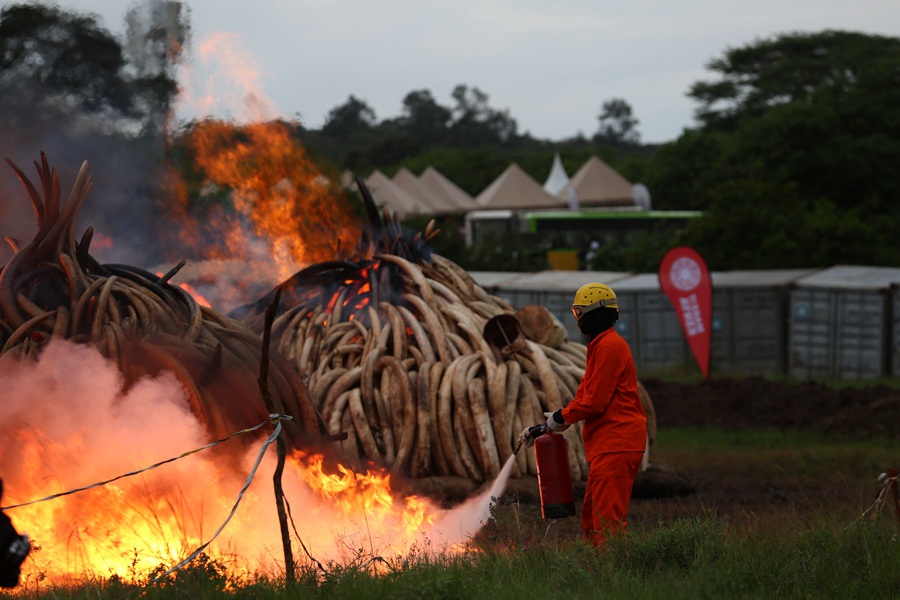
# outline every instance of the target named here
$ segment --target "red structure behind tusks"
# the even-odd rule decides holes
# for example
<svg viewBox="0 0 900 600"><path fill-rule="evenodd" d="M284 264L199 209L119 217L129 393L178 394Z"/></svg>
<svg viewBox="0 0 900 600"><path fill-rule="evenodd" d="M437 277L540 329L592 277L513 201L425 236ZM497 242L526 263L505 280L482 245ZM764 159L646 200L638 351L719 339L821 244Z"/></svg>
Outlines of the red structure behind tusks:
<svg viewBox="0 0 900 600"><path fill-rule="evenodd" d="M559 434L548 433L535 439L534 446L541 503L542 517L548 519L570 517L575 515L575 509L566 438Z"/></svg>

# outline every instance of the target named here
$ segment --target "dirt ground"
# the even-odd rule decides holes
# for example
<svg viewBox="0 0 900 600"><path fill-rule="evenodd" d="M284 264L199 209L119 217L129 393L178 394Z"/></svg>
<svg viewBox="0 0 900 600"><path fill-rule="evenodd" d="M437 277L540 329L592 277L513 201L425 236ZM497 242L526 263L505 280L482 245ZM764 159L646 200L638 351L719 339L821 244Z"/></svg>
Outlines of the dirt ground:
<svg viewBox="0 0 900 600"><path fill-rule="evenodd" d="M642 380L653 400L660 427L679 427L702 426L728 429L771 428L785 429L790 428L815 430L828 434L858 436L880 435L893 438L900 436L900 390L882 385L866 386L836 390L816 382L794 383L779 383L756 377L743 378L712 378L695 385L674 383L656 379Z"/></svg>
<svg viewBox="0 0 900 600"><path fill-rule="evenodd" d="M724 460L720 465L714 456L704 456L701 464L684 457L670 455L663 445L651 454L666 476L675 475L670 480L672 494L666 495L664 486L653 488L652 478L636 481L631 520L645 519L649 521L709 513L756 522L770 516L777 522L786 518L808 519L823 514L844 518L870 506L879 488L877 477L884 470L898 464L882 464L862 450L849 462L835 460L835 468L821 468L821 459L804 456L802 452L776 447L767 452L771 457L754 455L754 463L744 468ZM865 385L837 390L816 382L783 383L750 376L746 378L712 378L691 386L651 378L643 381L654 402L659 427L710 427L728 431L760 429L816 432L834 440L900 439L900 390L882 385Z"/></svg>
<svg viewBox="0 0 900 600"><path fill-rule="evenodd" d="M784 518L810 519L814 515L833 515L842 522L860 514L860 508L870 506L878 489L879 469L897 465L868 464L863 455L851 473L818 465L814 478L804 468L802 452L777 447L751 464L735 466L733 457L677 455L660 444L651 452L651 468L637 478L628 520L633 524L650 526L680 518L716 515L759 527L761 522L784 522ZM873 385L838 391L816 382L780 383L753 377L737 379L715 377L697 384L684 384L656 379L642 379L654 403L659 430L674 428L710 427L726 431L761 429L788 431L813 431L844 440L867 440L873 436L900 440L900 389ZM515 503L534 512L539 506L539 491L535 478L511 480L501 503ZM559 536L571 535L577 527L577 519L563 519L557 526ZM584 482L574 483L576 506L583 494Z"/></svg>

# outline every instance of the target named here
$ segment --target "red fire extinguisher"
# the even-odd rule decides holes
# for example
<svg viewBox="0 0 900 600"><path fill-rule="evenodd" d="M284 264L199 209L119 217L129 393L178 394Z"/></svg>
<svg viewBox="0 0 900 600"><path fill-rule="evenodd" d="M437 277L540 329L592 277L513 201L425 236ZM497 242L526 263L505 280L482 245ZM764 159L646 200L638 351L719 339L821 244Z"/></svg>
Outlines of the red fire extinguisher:
<svg viewBox="0 0 900 600"><path fill-rule="evenodd" d="M534 447L541 504L542 518L547 519L570 517L576 515L568 454L567 443L563 435L550 432L544 423L528 429L528 437L532 438Z"/></svg>

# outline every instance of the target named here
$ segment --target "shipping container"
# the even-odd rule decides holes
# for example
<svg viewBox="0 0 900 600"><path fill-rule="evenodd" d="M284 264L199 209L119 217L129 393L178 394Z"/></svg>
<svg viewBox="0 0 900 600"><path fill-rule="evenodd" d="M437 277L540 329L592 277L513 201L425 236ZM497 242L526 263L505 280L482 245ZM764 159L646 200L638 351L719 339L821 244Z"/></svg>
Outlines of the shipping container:
<svg viewBox="0 0 900 600"><path fill-rule="evenodd" d="M678 315L659 284L658 274L638 274L619 281L611 285L617 296L619 307L619 320L616 325L616 330L629 343L637 369L657 370L680 366L693 362L693 357L687 344Z"/></svg>
<svg viewBox="0 0 900 600"><path fill-rule="evenodd" d="M747 375L786 374L787 365L787 317L790 286L794 281L815 271L807 269L787 270L725 271L711 273L713 293L711 323L711 346L710 371Z"/></svg>
<svg viewBox="0 0 900 600"><path fill-rule="evenodd" d="M789 335L789 375L796 378L873 379L889 374L894 352L891 335L893 323L893 288L900 283L900 268L854 266L835 266L800 278L796 281L790 295Z"/></svg>

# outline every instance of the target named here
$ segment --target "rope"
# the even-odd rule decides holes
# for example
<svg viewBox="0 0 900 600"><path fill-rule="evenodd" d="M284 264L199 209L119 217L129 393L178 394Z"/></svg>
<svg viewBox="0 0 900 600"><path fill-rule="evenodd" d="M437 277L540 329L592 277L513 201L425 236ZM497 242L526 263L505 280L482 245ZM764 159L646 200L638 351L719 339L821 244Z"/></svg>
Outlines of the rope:
<svg viewBox="0 0 900 600"><path fill-rule="evenodd" d="M275 422L280 429L280 420L292 420L291 416L271 414L269 419L253 427L236 432L226 437L206 445L141 469L117 476L113 478L86 486L72 489L36 500L8 506L0 507L0 510L5 511L51 500L68 495L107 485L120 479L130 477L151 470L209 448L213 447L238 436L255 431L270 422Z"/></svg>
<svg viewBox="0 0 900 600"><path fill-rule="evenodd" d="M224 529L235 513L245 493L252 481L268 446L278 438L281 432L281 420L290 420L291 416L271 414L269 419L275 422L275 428L273 432L263 444L243 487L242 487L234 504L229 514L212 536L212 537L199 547L190 555L177 564L148 582L148 586L156 583L186 565L199 555Z"/></svg>

